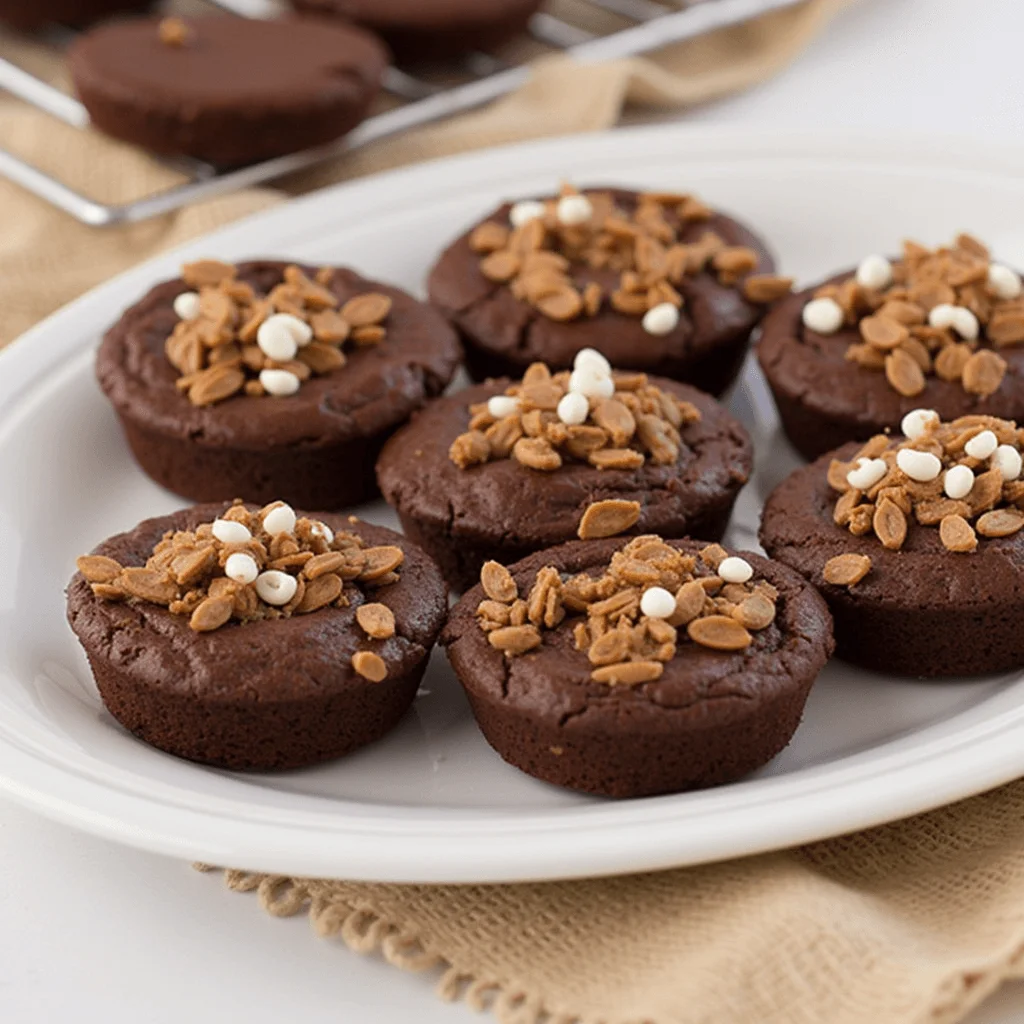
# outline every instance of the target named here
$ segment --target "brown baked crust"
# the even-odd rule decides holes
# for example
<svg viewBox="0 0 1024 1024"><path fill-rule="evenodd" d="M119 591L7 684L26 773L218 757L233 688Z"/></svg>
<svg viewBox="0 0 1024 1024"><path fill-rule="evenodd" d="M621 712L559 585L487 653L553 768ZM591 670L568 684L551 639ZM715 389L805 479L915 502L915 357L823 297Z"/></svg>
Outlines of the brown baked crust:
<svg viewBox="0 0 1024 1024"><path fill-rule="evenodd" d="M765 317L756 353L776 401L786 435L799 453L809 460L850 441L866 439L890 429L898 430L903 415L917 408L935 409L944 422L969 414L984 414L1012 420L1024 420L1024 346L999 348L999 354L1009 365L1000 389L985 398L966 391L959 381L948 381L928 374L924 391L912 397L902 396L890 386L884 373L865 368L845 358L849 344L862 342L857 327L845 327L833 335L819 335L802 324L802 309L822 285L847 281L856 273L853 269L780 300Z"/></svg>
<svg viewBox="0 0 1024 1024"><path fill-rule="evenodd" d="M638 470L600 470L582 463L567 463L553 473L532 470L511 459L500 459L462 470L450 460L448 450L453 440L468 428L469 405L505 391L507 380L478 385L432 403L386 445L377 464L378 481L385 499L397 509L405 533L435 558L453 589L462 591L477 582L482 564L491 558L509 564L532 552L574 539L583 513L592 502L613 498L639 501L642 515L630 535L655 532L669 538L690 535L713 541L722 537L738 493L749 477L753 461L752 443L743 427L717 401L687 385L655 378L650 382L697 406L702 419L680 428L684 447L675 465L646 464Z"/></svg>
<svg viewBox="0 0 1024 1024"><path fill-rule="evenodd" d="M158 18L138 17L100 26L81 36L69 50L69 70L77 92L95 126L113 136L158 153L191 156L223 167L251 163L336 140L363 120L378 89L388 58L383 46L368 32L327 19L294 17L269 21L227 15L185 19L192 32L184 46L168 45L160 40Z"/></svg>
<svg viewBox="0 0 1024 1024"><path fill-rule="evenodd" d="M684 278L677 288L685 300L678 326L669 334L658 338L644 331L640 317L620 314L605 303L597 315L566 322L553 321L513 295L507 286L490 281L479 271L480 255L469 247L469 236L479 223L495 220L505 224L512 204L505 203L448 246L428 276L428 297L458 329L465 345L467 368L476 381L499 376L521 377L530 362L545 361L553 371L571 368L575 355L585 346L599 350L616 369L633 369L689 383L710 394L720 395L738 375L751 333L763 315L763 307L748 302L736 288L722 285L709 271ZM730 245L751 247L759 256L758 273L769 273L775 265L763 242L734 219L717 213L709 220L691 224L681 230L681 241L695 241L707 231L715 232ZM574 266L570 273L578 287L597 280L607 292L617 287L618 273ZM620 189L609 190L626 209L636 206L638 192Z"/></svg>
<svg viewBox="0 0 1024 1024"><path fill-rule="evenodd" d="M143 602L113 603L96 598L80 573L74 576L67 590L69 623L84 648L107 709L122 725L148 743L183 758L227 768L279 770L338 758L376 739L393 727L411 704L447 611L446 591L439 571L424 553L394 532L338 516L320 515L333 530L355 532L369 544L398 544L405 554L399 581L379 590L367 590L367 601L384 601L395 615L396 635L386 640L370 640L355 622L356 596L350 608L330 608L291 618L225 626L211 633L194 633L186 616L173 615L164 607ZM142 522L135 529L107 540L94 550L127 566L144 564L153 546L167 529L188 529L217 517L224 504L199 506ZM372 650L384 660L389 674L381 683L372 683L351 669L351 655L358 650Z"/></svg>
<svg viewBox="0 0 1024 1024"><path fill-rule="evenodd" d="M831 458L850 460L861 447L852 443L794 472L771 493L764 508L759 539L770 556L799 572L824 595L834 617L838 655L848 661L885 673L924 677L962 676L1004 671L1024 665L1024 601L1021 582L1024 577L1024 532L1002 538L982 538L975 552L968 554L951 553L942 544L938 528L911 524L901 551L886 550L874 535L856 536L833 522L837 494L827 484L826 474ZM827 560L843 553L865 554L871 558L871 570L862 581L849 588L827 584L821 573Z"/></svg>
<svg viewBox="0 0 1024 1024"><path fill-rule="evenodd" d="M799 722L809 689L832 651L830 616L822 599L795 572L761 557L743 551L757 575L779 588L776 623L754 634L753 644L743 652L723 653L683 641L659 680L634 686L613 686L592 682L587 656L574 648L571 618L554 630L543 630L541 647L510 659L490 645L474 613L484 594L480 585L469 591L454 608L441 638L487 740L506 761L548 783L616 798L652 795L731 782L764 764L787 745ZM540 568L551 564L566 573L601 570L625 541L574 542L537 553L509 568L522 593L528 592ZM672 546L696 554L701 543L671 540Z"/></svg>
<svg viewBox="0 0 1024 1024"><path fill-rule="evenodd" d="M189 288L180 278L157 285L109 330L97 354L96 372L101 387L116 409L136 458L147 474L168 489L197 501L226 500L238 497L262 503L281 498L299 507L340 508L365 500L374 494L373 465L382 444L393 430L447 385L460 361L458 339L437 312L396 288L364 279L353 271L339 267L328 287L343 301L369 291L384 293L392 299L385 343L348 350L346 365L333 373L306 381L296 395L287 397L237 396L212 406L195 407L175 385L178 373L164 355L164 342L178 321L172 299ZM238 263L238 277L264 293L282 280L286 262L264 260Z"/></svg>

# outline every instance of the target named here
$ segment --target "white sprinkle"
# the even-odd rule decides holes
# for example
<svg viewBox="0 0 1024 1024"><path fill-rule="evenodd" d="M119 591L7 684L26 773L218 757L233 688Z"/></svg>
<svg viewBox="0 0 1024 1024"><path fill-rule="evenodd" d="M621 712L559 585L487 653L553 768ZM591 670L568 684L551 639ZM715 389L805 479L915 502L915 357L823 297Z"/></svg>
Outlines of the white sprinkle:
<svg viewBox="0 0 1024 1024"><path fill-rule="evenodd" d="M273 369L265 369L260 372L259 380L267 394L275 396L289 396L295 394L299 389L301 383L299 377L287 370Z"/></svg>
<svg viewBox="0 0 1024 1024"><path fill-rule="evenodd" d="M929 313L929 325L936 328L951 328L966 340L973 340L977 338L980 330L978 320L968 308L945 303L934 306Z"/></svg>
<svg viewBox="0 0 1024 1024"><path fill-rule="evenodd" d="M1020 452L1012 446L1007 444L1001 444L993 454L992 462L993 466L998 467L1004 480L1011 481L1018 479L1024 466L1024 461Z"/></svg>
<svg viewBox="0 0 1024 1024"><path fill-rule="evenodd" d="M962 465L958 465L947 470L944 477L944 492L950 499L959 500L966 497L973 488L975 478L973 473L969 467Z"/></svg>
<svg viewBox="0 0 1024 1024"><path fill-rule="evenodd" d="M271 315L266 322L273 321L280 324L289 330L298 347L303 347L311 342L313 338L313 331L311 326L305 321L295 315L284 313Z"/></svg>
<svg viewBox="0 0 1024 1024"><path fill-rule="evenodd" d="M230 544L243 543L251 539L251 533L242 523L218 518L212 523L212 532L214 537L223 543Z"/></svg>
<svg viewBox="0 0 1024 1024"><path fill-rule="evenodd" d="M181 293L173 300L173 308L176 315L182 320L192 320L197 318L200 314L200 297L198 293L190 291Z"/></svg>
<svg viewBox="0 0 1024 1024"><path fill-rule="evenodd" d="M927 482L937 479L942 469L941 460L931 452L919 451L912 449L899 449L896 460L898 467L911 479L920 482Z"/></svg>
<svg viewBox="0 0 1024 1024"><path fill-rule="evenodd" d="M311 534L321 537L329 546L334 541L334 534L330 527L319 521L314 521L311 526Z"/></svg>
<svg viewBox="0 0 1024 1024"><path fill-rule="evenodd" d="M259 569L255 560L250 554L242 552L235 552L228 557L225 564L225 574L231 579L244 584L253 583L259 575Z"/></svg>
<svg viewBox="0 0 1024 1024"><path fill-rule="evenodd" d="M994 453L998 446L998 439L992 430L983 430L966 442L964 449L968 456L978 459L986 459Z"/></svg>
<svg viewBox="0 0 1024 1024"><path fill-rule="evenodd" d="M654 306L646 312L642 320L643 329L648 333L657 336L666 335L676 328L680 319L678 309L671 303L665 302Z"/></svg>
<svg viewBox="0 0 1024 1024"><path fill-rule="evenodd" d="M887 465L883 459L860 457L857 461L854 468L847 475L847 481L853 487L863 491L867 491L883 478L887 472Z"/></svg>
<svg viewBox="0 0 1024 1024"><path fill-rule="evenodd" d="M856 272L856 281L861 287L872 290L880 290L886 287L892 282L893 276L892 267L889 261L882 255L872 254L861 261Z"/></svg>
<svg viewBox="0 0 1024 1024"><path fill-rule="evenodd" d="M294 358L297 352L298 344L289 326L281 321L277 315L269 318L260 325L257 332L257 343L262 352L269 358L279 362L286 362Z"/></svg>
<svg viewBox="0 0 1024 1024"><path fill-rule="evenodd" d="M544 203L532 200L524 200L513 205L509 213L509 220L513 227L519 228L534 219L543 218L546 213L546 208Z"/></svg>
<svg viewBox="0 0 1024 1024"><path fill-rule="evenodd" d="M921 408L913 410L905 415L901 422L901 431L907 438L912 440L922 436L926 433L930 426L939 422L939 414L934 410Z"/></svg>
<svg viewBox="0 0 1024 1024"><path fill-rule="evenodd" d="M647 589L642 596L640 606L641 613L650 618L666 619L672 616L676 609L676 600L672 593L664 588L655 586Z"/></svg>
<svg viewBox="0 0 1024 1024"><path fill-rule="evenodd" d="M512 415L519 409L520 404L519 399L513 396L503 395L491 396L487 404L488 413L493 417L497 419L501 419L507 416Z"/></svg>
<svg viewBox="0 0 1024 1024"><path fill-rule="evenodd" d="M607 358L595 349L587 347L580 350L575 357L573 365L574 369L596 373L602 375L608 375L612 374L612 368Z"/></svg>
<svg viewBox="0 0 1024 1024"><path fill-rule="evenodd" d="M277 570L268 570L259 574L255 582L256 590L259 597L269 605L280 606L287 604L295 595L297 588L297 582L295 577Z"/></svg>
<svg viewBox="0 0 1024 1024"><path fill-rule="evenodd" d="M828 335L836 333L842 327L845 317L842 309L832 298L817 298L807 303L804 307L802 313L802 320L804 325L817 333Z"/></svg>
<svg viewBox="0 0 1024 1024"><path fill-rule="evenodd" d="M264 516L263 527L270 535L285 534L292 534L295 529L297 518L293 509L288 504L282 504L273 508Z"/></svg>
<svg viewBox="0 0 1024 1024"><path fill-rule="evenodd" d="M576 194L562 197L558 202L556 210L557 218L561 224L568 226L576 226L586 222L593 216L593 208L591 203L584 195Z"/></svg>
<svg viewBox="0 0 1024 1024"><path fill-rule="evenodd" d="M717 574L727 583L744 583L750 580L753 574L753 567L744 559L737 556L727 556L718 566Z"/></svg>
<svg viewBox="0 0 1024 1024"><path fill-rule="evenodd" d="M615 388L614 382L610 376L596 374L590 371L574 370L570 376L569 383L569 391L591 398L605 398L610 397L614 394Z"/></svg>
<svg viewBox="0 0 1024 1024"><path fill-rule="evenodd" d="M1012 269L1004 265L993 263L989 266L987 282L990 289L999 299L1013 299L1018 297L1022 290L1022 284L1020 276Z"/></svg>
<svg viewBox="0 0 1024 1024"><path fill-rule="evenodd" d="M579 425L584 423L589 413L589 402L587 397L583 394L571 391L562 397L558 404L557 411L558 418L566 425Z"/></svg>

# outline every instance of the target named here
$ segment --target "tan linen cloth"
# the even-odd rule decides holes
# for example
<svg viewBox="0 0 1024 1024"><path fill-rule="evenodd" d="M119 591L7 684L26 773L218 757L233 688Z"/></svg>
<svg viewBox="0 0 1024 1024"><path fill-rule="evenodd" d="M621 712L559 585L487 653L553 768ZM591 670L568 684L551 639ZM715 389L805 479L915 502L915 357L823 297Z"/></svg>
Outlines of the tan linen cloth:
<svg viewBox="0 0 1024 1024"><path fill-rule="evenodd" d="M569 1024L814 1024L942 1022L955 1020L1006 977L1021 972L1024 937L1024 783L911 821L794 851L707 867L612 879L538 885L445 887L374 885L264 878L230 870L225 877L233 889L257 889L265 909L279 915L307 909L319 934L339 934L354 949L379 952L401 968L439 970L442 996L492 1008L505 1024ZM416 160L531 136L599 129L615 123L626 102L664 107L698 103L755 83L793 58L840 5L841 0L813 0L805 5L665 51L654 60L632 60L599 67L576 67L563 60L543 61L527 88L486 110L373 147L287 186L291 191ZM147 256L282 199L283 190L255 189L136 226L109 231L90 231L0 180L0 339L8 340L77 294ZM0 136L6 145L98 197L116 199L166 185L174 175L126 148L66 128L9 100L0 101ZM10 39L0 39L0 51L58 81L61 74L49 53Z"/></svg>

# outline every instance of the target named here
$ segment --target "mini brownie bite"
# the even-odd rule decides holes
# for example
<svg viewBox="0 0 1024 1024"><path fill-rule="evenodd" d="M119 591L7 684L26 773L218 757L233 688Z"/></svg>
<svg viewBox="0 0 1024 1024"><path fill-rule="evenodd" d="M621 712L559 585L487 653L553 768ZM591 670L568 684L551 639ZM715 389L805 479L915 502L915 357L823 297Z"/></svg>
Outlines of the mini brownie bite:
<svg viewBox="0 0 1024 1024"><path fill-rule="evenodd" d="M529 553L581 536L601 536L601 523L582 520L587 507L597 501L619 502L633 509L628 527L639 533L657 531L672 538L691 534L714 540L722 535L735 501L753 466L750 439L740 424L708 396L688 386L638 373L612 373L607 361L593 349L579 353L574 371L552 374L543 362L532 365L521 382L494 381L433 402L386 445L378 464L378 480L385 499L396 508L406 534L436 559L454 590L473 586L485 560L515 561Z"/></svg>
<svg viewBox="0 0 1024 1024"><path fill-rule="evenodd" d="M450 58L475 49L490 50L524 31L530 19L544 0L389 0L291 0L292 6L300 11L344 18L362 25L381 35L399 60L419 62Z"/></svg>
<svg viewBox="0 0 1024 1024"><path fill-rule="evenodd" d="M734 555L717 545L649 537L569 543L534 555L508 568L494 561L484 565L480 582L455 607L441 638L486 739L507 762L545 781L590 793L618 797L640 797L732 782L766 763L791 741L811 686L832 651L831 621L822 598L795 571L752 554Z"/></svg>
<svg viewBox="0 0 1024 1024"><path fill-rule="evenodd" d="M368 280L345 268L314 268L278 261L251 261L236 265L205 259L185 266L180 278L157 285L109 330L98 352L96 370L101 387L115 407L134 455L145 472L166 488L197 501L226 500L239 496L262 503L280 497L303 507L330 509L355 504L375 495L374 464L384 440L419 407L446 387L460 359L457 338L438 313L400 290Z"/></svg>
<svg viewBox="0 0 1024 1024"><path fill-rule="evenodd" d="M180 757L229 769L287 769L337 758L380 737L395 725L412 702L447 611L446 589L435 565L416 547L388 530L340 516L304 517L280 501L261 509L239 503L198 506L144 522L131 531L111 538L82 559L68 589L68 619L86 654L106 708L122 725L147 743Z"/></svg>
<svg viewBox="0 0 1024 1024"><path fill-rule="evenodd" d="M94 126L112 136L159 154L191 156L220 166L234 166L259 161L335 141L362 121L379 89L387 58L384 48L369 32L321 18L253 19L227 15L184 19L143 17L118 21L90 30L75 41L69 51L69 70L77 93Z"/></svg>
<svg viewBox="0 0 1024 1024"><path fill-rule="evenodd" d="M896 429L904 415L921 405L935 409L945 421L972 414L1017 419L1024 417L1024 307L1019 274L992 259L984 244L964 233L950 246L932 250L907 241L901 258L892 262L880 255L867 256L856 269L782 300L765 319L756 353L775 397L785 432L798 451L808 460L852 440L863 440L888 429Z"/></svg>
<svg viewBox="0 0 1024 1024"><path fill-rule="evenodd" d="M902 421L905 437L878 435L862 446L852 443L795 472L773 492L764 508L760 541L771 556L795 569L821 590L834 615L838 653L843 658L878 671L923 677L974 675L1024 666L1024 482L1021 478L1023 432L1014 422L975 414L944 423L933 410L912 410Z"/></svg>
<svg viewBox="0 0 1024 1024"><path fill-rule="evenodd" d="M118 13L144 10L152 6L151 0L32 0L0 0L0 22L22 31L34 31L53 24L61 24L79 27Z"/></svg>
<svg viewBox="0 0 1024 1024"><path fill-rule="evenodd" d="M532 362L543 361L556 370L570 368L578 351L592 346L619 368L637 370L689 383L717 396L736 378L752 332L768 303L788 292L792 281L772 275L773 263L762 242L737 222L708 208L693 196L594 188L582 193L564 187L560 197L504 204L445 250L428 280L429 298L458 328L466 346L468 371L478 380L501 376L520 377Z"/></svg>

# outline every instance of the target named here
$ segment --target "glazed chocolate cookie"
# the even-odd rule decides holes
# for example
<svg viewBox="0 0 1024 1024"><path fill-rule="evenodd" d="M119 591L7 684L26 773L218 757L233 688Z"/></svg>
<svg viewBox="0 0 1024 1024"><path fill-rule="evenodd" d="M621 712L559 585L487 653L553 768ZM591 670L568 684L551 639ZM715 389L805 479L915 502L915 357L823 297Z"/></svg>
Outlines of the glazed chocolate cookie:
<svg viewBox="0 0 1024 1024"><path fill-rule="evenodd" d="M106 708L122 725L147 743L183 758L230 769L282 770L340 757L381 737L397 723L412 702L447 610L445 587L437 568L421 551L391 531L332 515L298 519L288 507L278 503L265 511L220 505L200 506L144 522L131 531L111 538L82 559L68 589L68 619L86 653Z"/></svg>
<svg viewBox="0 0 1024 1024"><path fill-rule="evenodd" d="M378 90L387 59L385 51L373 35L326 19L296 18L269 21L226 16L184 19L135 18L99 27L81 36L69 50L69 69L77 92L96 128L155 153L191 156L223 167L256 162L336 140L363 120Z"/></svg>
<svg viewBox="0 0 1024 1024"><path fill-rule="evenodd" d="M30 3L25 0L0 0L0 22L22 31L34 31L52 24L59 24L80 27L115 14L145 10L151 6L151 0L38 0Z"/></svg>
<svg viewBox="0 0 1024 1024"><path fill-rule="evenodd" d="M608 380L608 398L590 397L569 389L580 384L580 372L550 376L543 364L534 366L520 385L498 380L433 402L386 445L378 465L378 481L385 499L397 509L405 533L438 561L453 590L472 586L488 558L512 563L528 553L578 537L584 513L593 502L610 501L635 504L635 513L626 528L635 533L656 531L670 537L689 535L713 539L721 537L738 494L752 470L751 442L741 425L708 396L686 385L633 373Z"/></svg>
<svg viewBox="0 0 1024 1024"><path fill-rule="evenodd" d="M937 410L944 420L975 413L1010 418L1024 418L1024 303L1019 275L1005 266L992 262L985 246L969 236L960 236L953 246L932 251L908 242L899 261L871 255L856 268L781 301L765 319L756 352L775 398L785 432L798 451L808 460L851 440L864 440L884 430L897 428L903 415L921 405Z"/></svg>
<svg viewBox="0 0 1024 1024"><path fill-rule="evenodd" d="M774 491L765 505L760 538L769 555L798 571L821 591L833 612L839 657L881 672L923 677L960 676L1009 670L1024 665L1024 605L1021 584L1024 574L1024 483L1020 478L1023 432L1011 422L975 415L942 425L932 411L912 411L905 424L911 438L878 436L862 448L852 443L795 472Z"/></svg>
<svg viewBox="0 0 1024 1024"><path fill-rule="evenodd" d="M541 360L555 369L571 368L575 355L586 346L598 350L620 369L633 369L686 382L719 396L735 379L765 303L789 291L790 281L770 274L773 264L763 244L743 226L688 196L600 188L581 194L566 191L560 198L504 204L452 244L434 267L428 281L429 298L460 331L467 349L467 366L473 378L520 377L530 363Z"/></svg>
<svg viewBox="0 0 1024 1024"><path fill-rule="evenodd" d="M383 443L393 430L447 385L459 361L459 347L455 335L437 312L397 289L365 280L351 270L327 268L321 271L277 261L254 261L233 265L207 260L185 266L182 277L157 285L110 329L98 351L96 369L101 387L115 407L134 455L145 472L166 488L197 501L226 500L241 497L262 503L281 497L301 507L332 509L359 503L375 494L374 464Z"/></svg>
<svg viewBox="0 0 1024 1024"><path fill-rule="evenodd" d="M303 12L341 17L360 24L383 36L399 61L429 61L454 57L471 49L486 50L497 46L525 30L531 17L544 0L460 0L291 0L292 6Z"/></svg>
<svg viewBox="0 0 1024 1024"><path fill-rule="evenodd" d="M535 554L507 569L496 563L486 565L480 581L454 608L441 639L487 740L506 761L545 781L590 793L618 797L636 797L729 783L762 766L787 745L798 725L810 687L832 651L830 616L820 596L793 571L755 555L731 556L720 546L650 537L571 543Z"/></svg>

